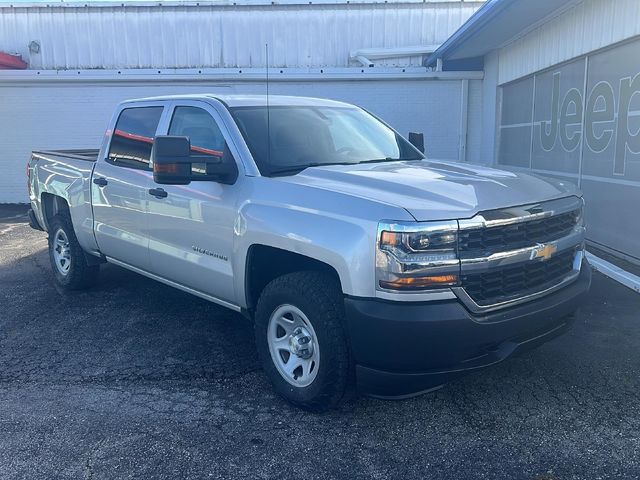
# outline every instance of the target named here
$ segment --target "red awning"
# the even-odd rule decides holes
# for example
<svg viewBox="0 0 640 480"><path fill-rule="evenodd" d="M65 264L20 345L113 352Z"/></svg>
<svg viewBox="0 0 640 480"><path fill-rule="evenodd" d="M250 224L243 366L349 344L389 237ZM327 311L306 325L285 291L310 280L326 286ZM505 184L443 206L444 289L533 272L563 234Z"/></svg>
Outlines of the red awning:
<svg viewBox="0 0 640 480"><path fill-rule="evenodd" d="M4 52L0 52L0 69L26 69L28 65L26 62L24 62L20 56L16 55L9 54Z"/></svg>

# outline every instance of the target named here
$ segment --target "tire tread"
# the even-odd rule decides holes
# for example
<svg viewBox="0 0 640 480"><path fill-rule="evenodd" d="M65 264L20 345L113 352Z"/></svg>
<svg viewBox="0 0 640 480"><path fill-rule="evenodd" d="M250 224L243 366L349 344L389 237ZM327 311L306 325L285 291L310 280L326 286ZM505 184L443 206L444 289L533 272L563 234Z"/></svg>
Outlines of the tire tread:
<svg viewBox="0 0 640 480"><path fill-rule="evenodd" d="M315 330L322 328L325 333L321 348L321 368L326 370L315 379L322 384L313 384L318 393L309 399L290 395L278 388L284 381L274 367L266 369L269 376L278 375L276 379L271 379L278 392L293 404L310 411L320 412L335 407L344 395L350 377L351 363L344 327L344 306L342 293L336 280L329 274L317 271L301 271L284 275L273 280L264 289L258 301L256 312L256 337L259 352L263 361L272 363L266 339L261 336L261 331L266 329L271 313L269 305L274 295L290 295L294 298L304 298L306 303L317 307L315 312L304 312L309 316L313 316ZM327 361L325 351L330 355L329 361ZM321 326L316 326L316 322L322 322Z"/></svg>
<svg viewBox="0 0 640 480"><path fill-rule="evenodd" d="M86 289L94 285L97 281L99 270L99 265L88 265L85 254L77 239L71 220L68 214L63 213L54 216L49 222L49 234L48 239L50 260L57 283L65 290L79 290ZM59 228L63 229L67 235L71 249L71 267L69 273L65 276L61 275L58 271L55 265L52 252L52 246L55 233Z"/></svg>

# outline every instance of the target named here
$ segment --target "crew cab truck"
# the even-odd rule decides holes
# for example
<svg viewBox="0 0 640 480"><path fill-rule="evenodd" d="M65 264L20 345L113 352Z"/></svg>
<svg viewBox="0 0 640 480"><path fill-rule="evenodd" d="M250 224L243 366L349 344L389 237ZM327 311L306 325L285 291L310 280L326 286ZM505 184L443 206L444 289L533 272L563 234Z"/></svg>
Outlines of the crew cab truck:
<svg viewBox="0 0 640 480"><path fill-rule="evenodd" d="M258 355L276 391L294 404L317 411L335 406L353 378L362 392L381 397L404 397L437 388L453 378L494 364L555 337L567 329L590 286L591 272L584 256L583 199L573 185L526 174L459 163L426 159L421 151L378 118L360 108L340 102L302 97L191 95L125 101L116 108L99 151L34 151L28 166L31 226L48 232L50 258L56 281L66 289L81 289L95 283L101 263L110 262L242 313L254 322Z"/></svg>

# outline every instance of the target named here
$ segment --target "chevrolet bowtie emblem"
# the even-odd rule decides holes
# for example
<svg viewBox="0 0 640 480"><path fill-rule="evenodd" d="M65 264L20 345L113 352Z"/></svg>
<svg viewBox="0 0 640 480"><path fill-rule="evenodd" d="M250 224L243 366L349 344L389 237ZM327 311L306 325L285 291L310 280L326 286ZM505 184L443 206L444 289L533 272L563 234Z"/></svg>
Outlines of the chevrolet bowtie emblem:
<svg viewBox="0 0 640 480"><path fill-rule="evenodd" d="M540 258L547 260L553 256L557 251L557 246L550 244L540 245L532 251L531 256L531 260L535 259Z"/></svg>

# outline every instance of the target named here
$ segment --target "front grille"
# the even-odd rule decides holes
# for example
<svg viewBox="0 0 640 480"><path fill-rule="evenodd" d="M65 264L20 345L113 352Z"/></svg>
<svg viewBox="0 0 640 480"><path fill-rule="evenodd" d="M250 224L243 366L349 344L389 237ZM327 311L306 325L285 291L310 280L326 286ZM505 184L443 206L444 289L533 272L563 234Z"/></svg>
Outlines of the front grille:
<svg viewBox="0 0 640 480"><path fill-rule="evenodd" d="M576 249L569 249L545 261L534 261L501 267L483 273L465 274L461 276L462 285L467 294L480 306L486 306L493 305L542 291L558 284L572 271Z"/></svg>
<svg viewBox="0 0 640 480"><path fill-rule="evenodd" d="M459 233L459 254L462 259L468 258L485 257L494 253L508 251L531 246L556 240L569 234L576 225L580 210L570 212L546 218L501 226L464 230Z"/></svg>

